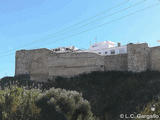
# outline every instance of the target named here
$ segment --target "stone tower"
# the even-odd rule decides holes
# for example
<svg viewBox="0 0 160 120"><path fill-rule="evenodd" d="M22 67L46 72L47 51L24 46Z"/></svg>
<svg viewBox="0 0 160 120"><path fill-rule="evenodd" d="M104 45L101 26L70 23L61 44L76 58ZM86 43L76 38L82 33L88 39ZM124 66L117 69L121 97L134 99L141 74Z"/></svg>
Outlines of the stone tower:
<svg viewBox="0 0 160 120"><path fill-rule="evenodd" d="M141 44L129 44L127 45L128 59L128 71L136 72L140 72L148 70L150 66L149 63L149 54L150 50L147 43L143 43Z"/></svg>

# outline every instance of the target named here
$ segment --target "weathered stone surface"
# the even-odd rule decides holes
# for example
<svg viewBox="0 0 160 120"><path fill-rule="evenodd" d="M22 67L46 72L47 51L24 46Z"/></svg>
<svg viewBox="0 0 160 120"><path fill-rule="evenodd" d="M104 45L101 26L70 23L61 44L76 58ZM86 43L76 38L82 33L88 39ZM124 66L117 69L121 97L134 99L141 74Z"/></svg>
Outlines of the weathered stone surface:
<svg viewBox="0 0 160 120"><path fill-rule="evenodd" d="M106 56L102 56L95 53L83 52L68 52L60 53L52 52L51 50L47 49L24 50L18 51L16 53L16 69L15 73L16 75L29 74L31 78L31 80L43 81L47 81L47 80L57 76L63 76L68 77L78 75L84 73L88 73L94 71L126 71L139 72L147 70L155 70L160 71L160 47L156 47L150 48L149 49L148 44L144 43L142 44L128 44L127 47L127 54L123 54Z"/></svg>
<svg viewBox="0 0 160 120"><path fill-rule="evenodd" d="M115 55L105 56L104 62L105 64L104 63L105 69L105 71L114 71L112 70L117 71L127 71L128 69L128 65L127 61L128 63L127 58L127 54L118 54L120 55Z"/></svg>
<svg viewBox="0 0 160 120"><path fill-rule="evenodd" d="M145 71L148 69L149 69L149 52L150 50L147 43L142 43L144 44L129 44L127 45L128 59L128 71L136 72L140 72Z"/></svg>
<svg viewBox="0 0 160 120"><path fill-rule="evenodd" d="M47 62L48 56L50 52L50 50L46 49L38 49L36 50L25 50L17 51L16 54L16 70L15 74L18 75L25 74L29 74L32 80L44 81L42 80L44 79L45 81L48 77L49 72L48 71L48 64Z"/></svg>
<svg viewBox="0 0 160 120"><path fill-rule="evenodd" d="M151 70L158 71L160 71L160 47L153 47L152 49L151 47L150 54L150 60Z"/></svg>
<svg viewBox="0 0 160 120"><path fill-rule="evenodd" d="M81 52L73 53L75 52L72 52L68 53L54 53L49 55L48 59L49 77L51 78L53 76L72 76L80 74L85 72L86 73L93 71L104 71L104 68L102 67L104 64L104 57L96 54L94 53Z"/></svg>
<svg viewBox="0 0 160 120"><path fill-rule="evenodd" d="M84 73L88 73L92 71L104 71L104 57L94 53L80 52L74 53L76 52L62 53L51 53L53 52L47 49L37 49L35 50L31 50L25 51L27 50L17 51L16 56L16 75L27 74L29 74L32 80L45 81L50 78L57 76L72 76Z"/></svg>

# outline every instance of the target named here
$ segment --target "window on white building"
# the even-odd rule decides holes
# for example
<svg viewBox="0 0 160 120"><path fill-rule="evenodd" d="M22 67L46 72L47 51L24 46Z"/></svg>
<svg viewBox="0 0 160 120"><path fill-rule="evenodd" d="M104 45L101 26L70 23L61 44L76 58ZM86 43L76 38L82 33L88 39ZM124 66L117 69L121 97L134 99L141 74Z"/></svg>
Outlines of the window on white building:
<svg viewBox="0 0 160 120"><path fill-rule="evenodd" d="M115 50L111 50L111 54L115 54Z"/></svg>
<svg viewBox="0 0 160 120"><path fill-rule="evenodd" d="M119 48L119 52L120 54L125 53L125 49L121 48L120 50Z"/></svg>
<svg viewBox="0 0 160 120"><path fill-rule="evenodd" d="M105 50L105 54L108 54L107 50L106 52Z"/></svg>

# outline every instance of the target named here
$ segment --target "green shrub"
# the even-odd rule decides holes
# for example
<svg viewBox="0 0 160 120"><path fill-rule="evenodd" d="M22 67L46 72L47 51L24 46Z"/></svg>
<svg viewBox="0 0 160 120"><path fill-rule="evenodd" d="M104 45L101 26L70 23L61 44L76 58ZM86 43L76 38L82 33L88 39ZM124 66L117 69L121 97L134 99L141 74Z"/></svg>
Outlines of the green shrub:
<svg viewBox="0 0 160 120"><path fill-rule="evenodd" d="M7 88L4 90L0 90L0 100L1 116L2 120L38 120L38 115L39 117L40 110L35 104L35 100L40 93L39 91L35 90L24 90L23 88L19 88L15 86L14 86L9 89Z"/></svg>
<svg viewBox="0 0 160 120"><path fill-rule="evenodd" d="M26 75L22 76L10 77L3 78L0 82L1 87L9 86L13 84L20 86L24 86L28 89L34 88L38 88L42 90L43 91L47 90L53 87L58 88L60 88L68 90L74 90L84 94L83 95L84 99L87 99L90 103L92 111L95 115L101 118L101 120L115 120L119 119L119 115L122 113L126 114L130 114L136 112L136 113L142 110L146 104L152 101L155 97L156 96L160 94L160 80L159 82L160 76L160 72L152 71L147 71L139 73L125 72L114 71L110 71L108 72L93 72L88 74L84 74L70 78L57 77L57 78L53 80L49 80L49 82L43 83L32 81L30 81L28 76Z"/></svg>
<svg viewBox="0 0 160 120"><path fill-rule="evenodd" d="M52 120L53 116L58 112L60 114L65 116L63 117L67 119L65 120L94 120L93 114L92 114L89 102L88 101L83 99L81 94L75 91L67 91L63 89L57 89L53 88L47 91L39 97L37 101L37 105L42 109L41 114L42 115L41 118L42 120L46 119L48 120ZM57 115L58 117L58 114Z"/></svg>
<svg viewBox="0 0 160 120"><path fill-rule="evenodd" d="M43 92L41 90L37 89L30 89L28 90L21 87L14 86L10 86L10 88L5 88L4 90L0 90L0 120L55 120L95 120L91 111L91 109L90 105L88 101L82 98L82 94L79 93L75 91L67 91L63 89L58 89L52 88Z"/></svg>
<svg viewBox="0 0 160 120"><path fill-rule="evenodd" d="M119 119L119 115L123 113L126 114L131 114L138 111L143 109L144 105L153 100L153 98L159 94L160 92L160 80L159 82L160 76L160 72L152 71L148 71L139 73L125 72L114 71L110 71L108 72L95 72L88 74L84 74L70 78L65 78L59 77L51 84L56 87L63 88L69 90L75 90L83 93L83 97L89 101L91 105L94 115L98 116L103 120L115 120Z"/></svg>
<svg viewBox="0 0 160 120"><path fill-rule="evenodd" d="M160 99L156 100L154 100L146 105L146 107L144 107L144 108L139 114L138 113L139 117L147 117L145 119L153 120L155 120L160 119ZM138 118L135 120L145 120L143 119L145 118Z"/></svg>

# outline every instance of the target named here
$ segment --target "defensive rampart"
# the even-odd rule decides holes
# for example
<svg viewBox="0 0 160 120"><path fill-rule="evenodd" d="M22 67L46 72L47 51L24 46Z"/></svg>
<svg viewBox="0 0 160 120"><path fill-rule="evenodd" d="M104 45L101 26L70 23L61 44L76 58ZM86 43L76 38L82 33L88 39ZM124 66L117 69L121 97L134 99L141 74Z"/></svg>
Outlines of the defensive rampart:
<svg viewBox="0 0 160 120"><path fill-rule="evenodd" d="M105 56L104 59L105 57L104 62L104 71L127 71L128 70L128 66L127 63L128 65L127 54L120 54L118 55L113 55Z"/></svg>
<svg viewBox="0 0 160 120"><path fill-rule="evenodd" d="M66 52L60 53L54 52L48 49L43 48L45 49L25 50L21 50L16 52L16 66L15 75L19 75L26 74L30 75L32 81L33 80L42 81L46 81L53 78L57 76L63 76L68 77L78 75L84 73L88 73L94 71L125 71L140 72L148 70L155 70L160 71L160 47L154 47L150 48L149 49L148 44L144 43L142 44L128 44L127 47L127 54L112 55L106 56L99 55L95 53L85 52L81 51L73 52Z"/></svg>
<svg viewBox="0 0 160 120"><path fill-rule="evenodd" d="M160 71L160 47L154 47L150 48L150 69L154 71Z"/></svg>
<svg viewBox="0 0 160 120"><path fill-rule="evenodd" d="M16 75L27 74L29 74L32 80L46 80L56 76L72 76L80 74L85 72L86 73L93 71L104 71L104 57L94 53L81 52L57 53L51 51L47 49L38 49L34 50L25 50L17 51L16 54Z"/></svg>

